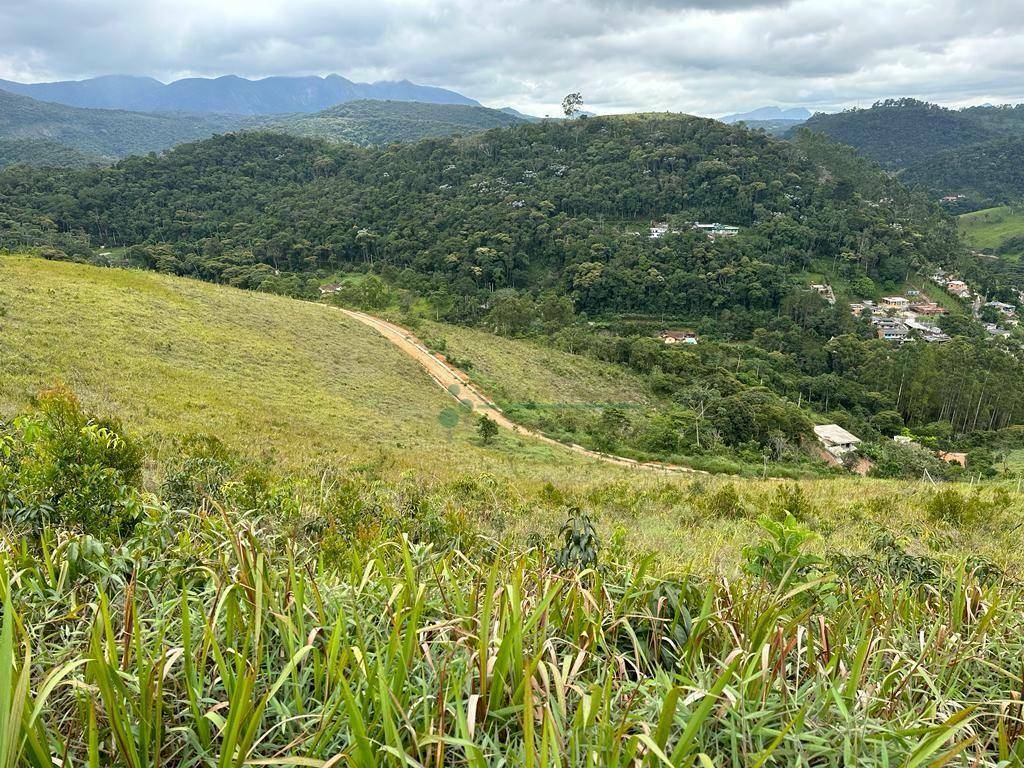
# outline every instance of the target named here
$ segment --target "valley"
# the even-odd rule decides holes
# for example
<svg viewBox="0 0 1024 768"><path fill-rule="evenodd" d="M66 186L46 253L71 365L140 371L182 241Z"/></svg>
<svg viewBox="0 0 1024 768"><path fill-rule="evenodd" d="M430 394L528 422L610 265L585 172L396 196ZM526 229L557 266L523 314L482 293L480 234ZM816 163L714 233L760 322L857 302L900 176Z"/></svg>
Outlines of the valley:
<svg viewBox="0 0 1024 768"><path fill-rule="evenodd" d="M0 85L0 768L238 768L275 765L317 768L821 766L1004 768L1024 764L1020 661L1024 652L1024 328L1024 222L1016 154L1021 107L948 108L904 98L832 114L770 107L709 119L668 111L598 115L575 89L562 98L562 120L487 108L456 90L417 85L364 61L367 84L335 76L153 78L121 76ZM321 9L307 32L276 22L273 38L312 55L341 7ZM515 53L503 50L500 76L473 62L473 84L507 96ZM420 19L402 49L448 25L458 9L433 14L407 6L401 15ZM591 46L585 5L572 10L580 22L553 65ZM517 85L519 107L550 86L548 74ZM351 27L352 40L378 15L401 27L384 5ZM479 45L491 47L495 31L473 20ZM470 53L444 37L453 67ZM659 6L644 13L673 20L679 11Z"/></svg>

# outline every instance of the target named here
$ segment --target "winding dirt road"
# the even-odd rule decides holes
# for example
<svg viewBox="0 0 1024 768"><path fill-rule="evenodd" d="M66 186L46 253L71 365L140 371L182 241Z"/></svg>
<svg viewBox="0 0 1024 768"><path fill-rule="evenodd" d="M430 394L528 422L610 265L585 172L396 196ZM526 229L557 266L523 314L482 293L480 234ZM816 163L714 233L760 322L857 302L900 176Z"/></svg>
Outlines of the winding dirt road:
<svg viewBox="0 0 1024 768"><path fill-rule="evenodd" d="M375 330L421 365L436 383L447 391L457 400L471 406L474 412L485 414L500 426L521 435L585 456L615 465L664 473L710 474L704 471L678 465L658 462L642 462L631 459L590 450L576 444L563 443L512 421L499 409L497 405L475 386L464 373L433 354L418 338L405 328L366 313L345 309L340 309L345 315Z"/></svg>

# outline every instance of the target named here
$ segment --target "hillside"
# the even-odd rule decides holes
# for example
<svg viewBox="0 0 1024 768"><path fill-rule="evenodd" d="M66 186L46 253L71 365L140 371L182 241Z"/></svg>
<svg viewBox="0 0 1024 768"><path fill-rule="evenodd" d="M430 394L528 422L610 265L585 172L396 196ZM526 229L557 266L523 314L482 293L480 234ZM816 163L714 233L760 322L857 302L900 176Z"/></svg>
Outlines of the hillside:
<svg viewBox="0 0 1024 768"><path fill-rule="evenodd" d="M801 126L825 134L838 141L853 147L888 170L895 170L908 167L942 151L990 140L998 135L994 129L972 114L948 109L911 99L896 99L880 102L867 109L854 109L832 114L816 113Z"/></svg>
<svg viewBox="0 0 1024 768"><path fill-rule="evenodd" d="M47 141L51 149L41 154L45 158L65 160L83 155L91 159L109 160L127 155L159 151L178 144L203 138L239 127L239 118L213 115L149 114L135 112L76 108L44 102L0 90L0 139L22 141ZM40 159L39 145L19 145L19 161ZM57 151L54 145L59 145L63 150Z"/></svg>
<svg viewBox="0 0 1024 768"><path fill-rule="evenodd" d="M369 99L411 101L447 104L479 105L476 101L449 90L402 81L357 83L337 75L322 77L271 77L253 80L231 75L214 78L186 78L165 84L152 78L114 75L84 80L25 84L0 79L0 89L45 101L77 107L140 111L208 112L238 115L260 115L297 112L315 112L342 102Z"/></svg>
<svg viewBox="0 0 1024 768"><path fill-rule="evenodd" d="M971 208L1024 200L1024 132L1020 136L979 143L938 152L924 160L910 165L904 172L902 178L906 183L923 187L934 197L963 196L963 201Z"/></svg>
<svg viewBox="0 0 1024 768"><path fill-rule="evenodd" d="M35 166L82 167L95 163L100 163L106 161L102 155L74 149L58 141L34 138L0 138L0 168L10 165L21 164Z"/></svg>
<svg viewBox="0 0 1024 768"><path fill-rule="evenodd" d="M147 272L116 270L0 256L0 325L4 338L3 374L0 378L0 411L9 413L24 407L30 395L59 381L72 388L90 409L121 416L156 441L191 432L211 433L251 455L260 456L273 444L270 457L289 468L310 467L321 461L358 461L380 454L402 454L408 462L430 454L450 439L436 417L453 402L413 364L367 329L325 306L245 292ZM472 456L469 427L463 423L452 435L458 449Z"/></svg>
<svg viewBox="0 0 1024 768"><path fill-rule="evenodd" d="M260 123L267 130L281 131L293 135L353 143L364 146L383 145L395 142L413 142L430 137L444 137L459 134L470 134L494 128L520 124L526 120L502 111L461 104L435 104L384 100L378 101L363 100L343 103L313 114L270 117Z"/></svg>
<svg viewBox="0 0 1024 768"><path fill-rule="evenodd" d="M1001 259L1014 262L1021 262L1024 255L1024 211L1019 207L1002 206L995 208L985 209L961 215L959 219L959 225L966 241L971 247L984 253L997 256Z"/></svg>

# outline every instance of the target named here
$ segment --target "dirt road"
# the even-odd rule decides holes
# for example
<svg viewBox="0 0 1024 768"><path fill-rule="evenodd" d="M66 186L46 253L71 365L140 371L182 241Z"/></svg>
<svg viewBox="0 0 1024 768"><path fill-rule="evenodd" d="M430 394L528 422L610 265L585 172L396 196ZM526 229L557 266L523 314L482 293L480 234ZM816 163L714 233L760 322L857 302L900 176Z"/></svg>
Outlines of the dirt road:
<svg viewBox="0 0 1024 768"><path fill-rule="evenodd" d="M576 444L563 443L514 422L504 415L494 402L472 384L466 375L436 356L416 337L407 329L363 312L341 309L344 314L374 329L421 365L433 379L456 399L471 406L474 412L485 414L502 427L517 433L566 450L611 464L664 473L709 474L703 471L682 466L658 462L642 462L627 458L593 451Z"/></svg>

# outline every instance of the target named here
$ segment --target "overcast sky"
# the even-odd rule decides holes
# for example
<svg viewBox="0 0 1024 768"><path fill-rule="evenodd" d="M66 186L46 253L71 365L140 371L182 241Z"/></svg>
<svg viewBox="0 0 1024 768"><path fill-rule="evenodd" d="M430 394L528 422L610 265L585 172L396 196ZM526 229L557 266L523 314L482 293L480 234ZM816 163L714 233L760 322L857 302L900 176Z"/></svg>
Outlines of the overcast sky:
<svg viewBox="0 0 1024 768"><path fill-rule="evenodd" d="M0 78L24 81L71 79L114 73L149 75L165 81L184 76L341 74L355 80L404 79L451 88L491 106L509 105L534 114L554 113L565 92L582 91L588 108L599 113L666 109L714 116L768 104L832 109L904 94L951 105L1024 101L1024 0L801 0L576 0L572 2L440 0L376 0L369 2L329 0L0 0Z"/></svg>

